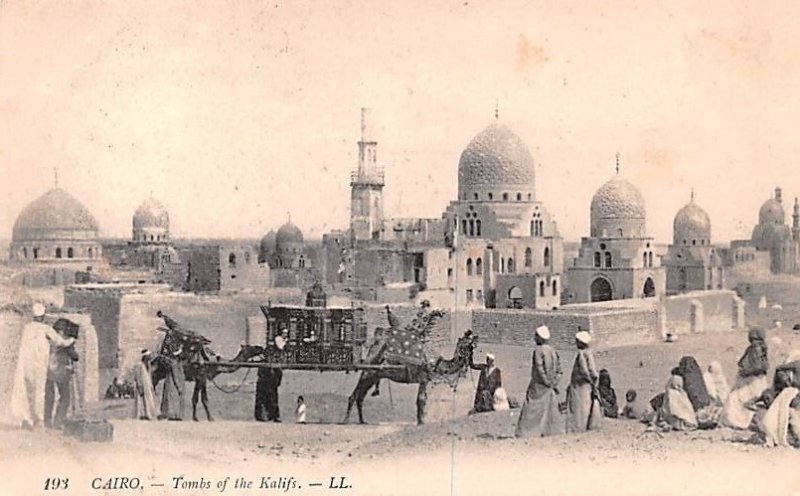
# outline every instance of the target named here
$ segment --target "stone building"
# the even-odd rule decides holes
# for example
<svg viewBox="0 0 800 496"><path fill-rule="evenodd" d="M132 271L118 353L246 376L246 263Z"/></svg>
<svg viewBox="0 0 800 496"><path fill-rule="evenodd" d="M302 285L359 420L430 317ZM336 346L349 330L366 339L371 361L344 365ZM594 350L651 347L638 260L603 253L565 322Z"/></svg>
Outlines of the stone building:
<svg viewBox="0 0 800 496"><path fill-rule="evenodd" d="M443 215L446 244L452 248L448 278L455 295L456 306L475 306L550 309L560 306L563 247L555 222L546 208L535 196L534 160L526 144L505 125L495 122L476 135L461 153L458 169L458 198L449 205Z"/></svg>
<svg viewBox="0 0 800 496"><path fill-rule="evenodd" d="M350 227L352 235L355 240L362 240L379 239L383 216L383 201L384 173L377 160L377 142L373 134L373 125L371 119L371 110L367 108L361 108L361 138L358 144L359 152L357 170L351 174L351 220Z"/></svg>
<svg viewBox="0 0 800 496"><path fill-rule="evenodd" d="M11 244L9 250L9 263L20 269L17 273L21 283L30 286L64 285L74 283L77 275L106 265L102 257L103 250L98 238L98 222L83 204L61 188L55 187L26 206L18 216L13 227Z"/></svg>
<svg viewBox="0 0 800 496"><path fill-rule="evenodd" d="M270 287L290 287L307 288L320 279L319 270L318 250L310 244L305 242L303 232L289 220L276 231L270 231L261 239L258 258L259 262L268 264L270 271Z"/></svg>
<svg viewBox="0 0 800 496"><path fill-rule="evenodd" d="M766 201L759 210L759 222L753 229L751 241L756 250L770 253L770 268L773 273L796 273L800 267L800 206L795 198L792 229L786 223L786 216L782 200L782 191L779 187L775 189L774 196Z"/></svg>
<svg viewBox="0 0 800 496"><path fill-rule="evenodd" d="M258 253L254 247L237 244L221 243L203 246L195 245L181 248L178 252L180 270L173 270L170 284L174 287L179 287L186 291L197 292L210 292L255 289L266 289L270 287L270 273L269 266L258 263Z"/></svg>
<svg viewBox="0 0 800 496"><path fill-rule="evenodd" d="M725 285L724 257L711 242L711 223L708 214L694 200L694 195L692 192L690 202L680 209L674 218L673 227L673 242L668 248L667 254L661 262L666 271L666 290L670 294L701 290L723 289Z"/></svg>
<svg viewBox="0 0 800 496"><path fill-rule="evenodd" d="M638 189L619 174L619 157L617 163L617 174L597 190L592 200L590 211L590 236L582 238L579 252L568 271L569 290L566 299L571 303L579 303L634 298L645 298L663 295L665 291L665 274L658 257L654 255L655 245L653 238L646 235L646 207L644 199Z"/></svg>
<svg viewBox="0 0 800 496"><path fill-rule="evenodd" d="M112 267L123 269L151 269L155 275L163 274L168 271L170 265L178 263L177 252L173 246L170 237L170 220L168 212L162 203L151 197L146 200L137 208L132 217L132 237L126 244L104 244L104 256Z"/></svg>

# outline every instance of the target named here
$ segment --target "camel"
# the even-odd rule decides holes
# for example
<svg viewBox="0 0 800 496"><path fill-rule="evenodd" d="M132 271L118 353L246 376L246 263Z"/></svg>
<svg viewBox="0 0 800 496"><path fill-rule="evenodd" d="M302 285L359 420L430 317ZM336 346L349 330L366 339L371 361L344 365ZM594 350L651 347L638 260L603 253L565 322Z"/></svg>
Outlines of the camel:
<svg viewBox="0 0 800 496"><path fill-rule="evenodd" d="M469 333L458 340L452 359L445 359L441 356L432 364L425 360L421 363L402 363L402 360L388 359L385 355L376 362L380 364L395 365L404 365L404 368L371 369L362 371L358 382L348 400L348 407L343 423L348 423L353 405L357 406L360 424L366 423L363 416L363 403L368 391L382 379L386 379L403 384L418 384L417 401L417 425L424 425L425 409L427 398L427 389L429 382L445 381L455 389L458 378L466 369L471 360L477 337ZM419 339L424 339L436 321L444 315L440 310L427 311L428 306L424 301L421 310L407 330L415 333ZM391 329L398 330L400 323L387 306L387 314Z"/></svg>

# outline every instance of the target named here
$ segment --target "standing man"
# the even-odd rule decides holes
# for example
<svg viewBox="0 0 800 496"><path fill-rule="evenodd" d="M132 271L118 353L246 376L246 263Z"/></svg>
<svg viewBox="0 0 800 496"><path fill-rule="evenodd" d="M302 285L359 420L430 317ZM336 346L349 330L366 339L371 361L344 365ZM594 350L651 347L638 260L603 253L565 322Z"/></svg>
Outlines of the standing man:
<svg viewBox="0 0 800 496"><path fill-rule="evenodd" d="M49 427L58 427L62 425L70 406L72 380L74 372L74 362L80 360L73 344L64 348L51 343L47 379L45 385L45 409L44 426ZM59 319L53 327L61 337L78 339L79 326L66 319ZM53 409L55 401L55 392L58 388L58 401L54 419L53 416Z"/></svg>
<svg viewBox="0 0 800 496"><path fill-rule="evenodd" d="M494 410L493 403L495 391L502 386L501 373L500 369L495 366L495 356L491 353L486 353L486 364L476 365L470 361L470 368L481 371L475 396L473 409L469 412L470 414L490 411Z"/></svg>
<svg viewBox="0 0 800 496"><path fill-rule="evenodd" d="M598 373L593 355L589 348L592 338L590 332L582 331L576 334L576 346L578 351L572 371L570 385L567 395L568 413L566 427L568 432L580 432L599 428L602 412L597 394Z"/></svg>
<svg viewBox="0 0 800 496"><path fill-rule="evenodd" d="M41 303L35 303L32 308L33 320L23 328L11 400L11 414L15 423L29 429L43 425L44 416L45 385L47 378L50 350L50 343L63 347L73 345L74 338L63 338L51 327L44 324L45 308Z"/></svg>
<svg viewBox="0 0 800 496"><path fill-rule="evenodd" d="M545 326L541 326L535 330L535 347L532 355L531 378L526 395L526 399L521 410L515 436L520 438L542 437L564 433L564 421L558 407L559 384L562 374L559 354L548 344L550 337L550 330Z"/></svg>

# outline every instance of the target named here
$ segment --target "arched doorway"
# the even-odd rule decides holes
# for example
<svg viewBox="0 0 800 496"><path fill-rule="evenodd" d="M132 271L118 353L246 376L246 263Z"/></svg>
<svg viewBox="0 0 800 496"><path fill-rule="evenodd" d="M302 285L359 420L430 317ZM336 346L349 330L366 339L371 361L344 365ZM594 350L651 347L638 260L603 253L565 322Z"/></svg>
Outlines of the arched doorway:
<svg viewBox="0 0 800 496"><path fill-rule="evenodd" d="M648 277L645 282L644 286L643 295L645 298L656 297L656 292L654 282L652 278Z"/></svg>
<svg viewBox="0 0 800 496"><path fill-rule="evenodd" d="M512 308L518 308L516 309L522 308L522 304L523 294L521 288L514 286L509 289L508 295L509 301L509 306Z"/></svg>
<svg viewBox="0 0 800 496"><path fill-rule="evenodd" d="M597 277L591 284L590 290L591 302L608 301L613 300L613 291L610 282L606 279L602 277Z"/></svg>

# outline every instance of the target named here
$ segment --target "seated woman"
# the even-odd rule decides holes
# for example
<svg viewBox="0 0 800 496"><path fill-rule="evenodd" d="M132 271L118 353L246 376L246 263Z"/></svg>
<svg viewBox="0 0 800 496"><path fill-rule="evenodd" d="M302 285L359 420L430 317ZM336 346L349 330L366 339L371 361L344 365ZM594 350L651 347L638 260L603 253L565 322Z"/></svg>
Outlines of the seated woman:
<svg viewBox="0 0 800 496"><path fill-rule="evenodd" d="M759 397L755 404L765 407L766 411L757 420L758 431L764 443L768 446L800 446L800 351L795 351L789 355L783 364L777 367L773 379L772 386Z"/></svg>
<svg viewBox="0 0 800 496"><path fill-rule="evenodd" d="M738 372L735 384L723 408L720 418L721 423L729 427L737 429L749 429L755 413L750 405L761 396L768 387L767 372L769 370L768 353L764 330L760 328L752 328L748 335L750 343L738 363Z"/></svg>
<svg viewBox="0 0 800 496"><path fill-rule="evenodd" d="M605 417L613 418L617 418L619 414L619 408L615 391L612 386L611 378L608 370L603 369L599 372L598 383L598 395L603 411Z"/></svg>
<svg viewBox="0 0 800 496"><path fill-rule="evenodd" d="M683 388L683 378L679 375L673 375L669 380L667 384L663 403L659 417L661 426L673 430L684 431L693 430L698 427L698 423L696 415L688 396Z"/></svg>
<svg viewBox="0 0 800 496"><path fill-rule="evenodd" d="M696 415L699 428L711 428L716 427L721 408L708 393L702 371L695 358L691 356L683 356L678 365L679 373L683 380L683 387Z"/></svg>
<svg viewBox="0 0 800 496"><path fill-rule="evenodd" d="M730 388L724 374L723 369L719 361L715 360L709 364L707 372L703 372L703 377L708 393L716 404L720 405L724 405L730 393Z"/></svg>

